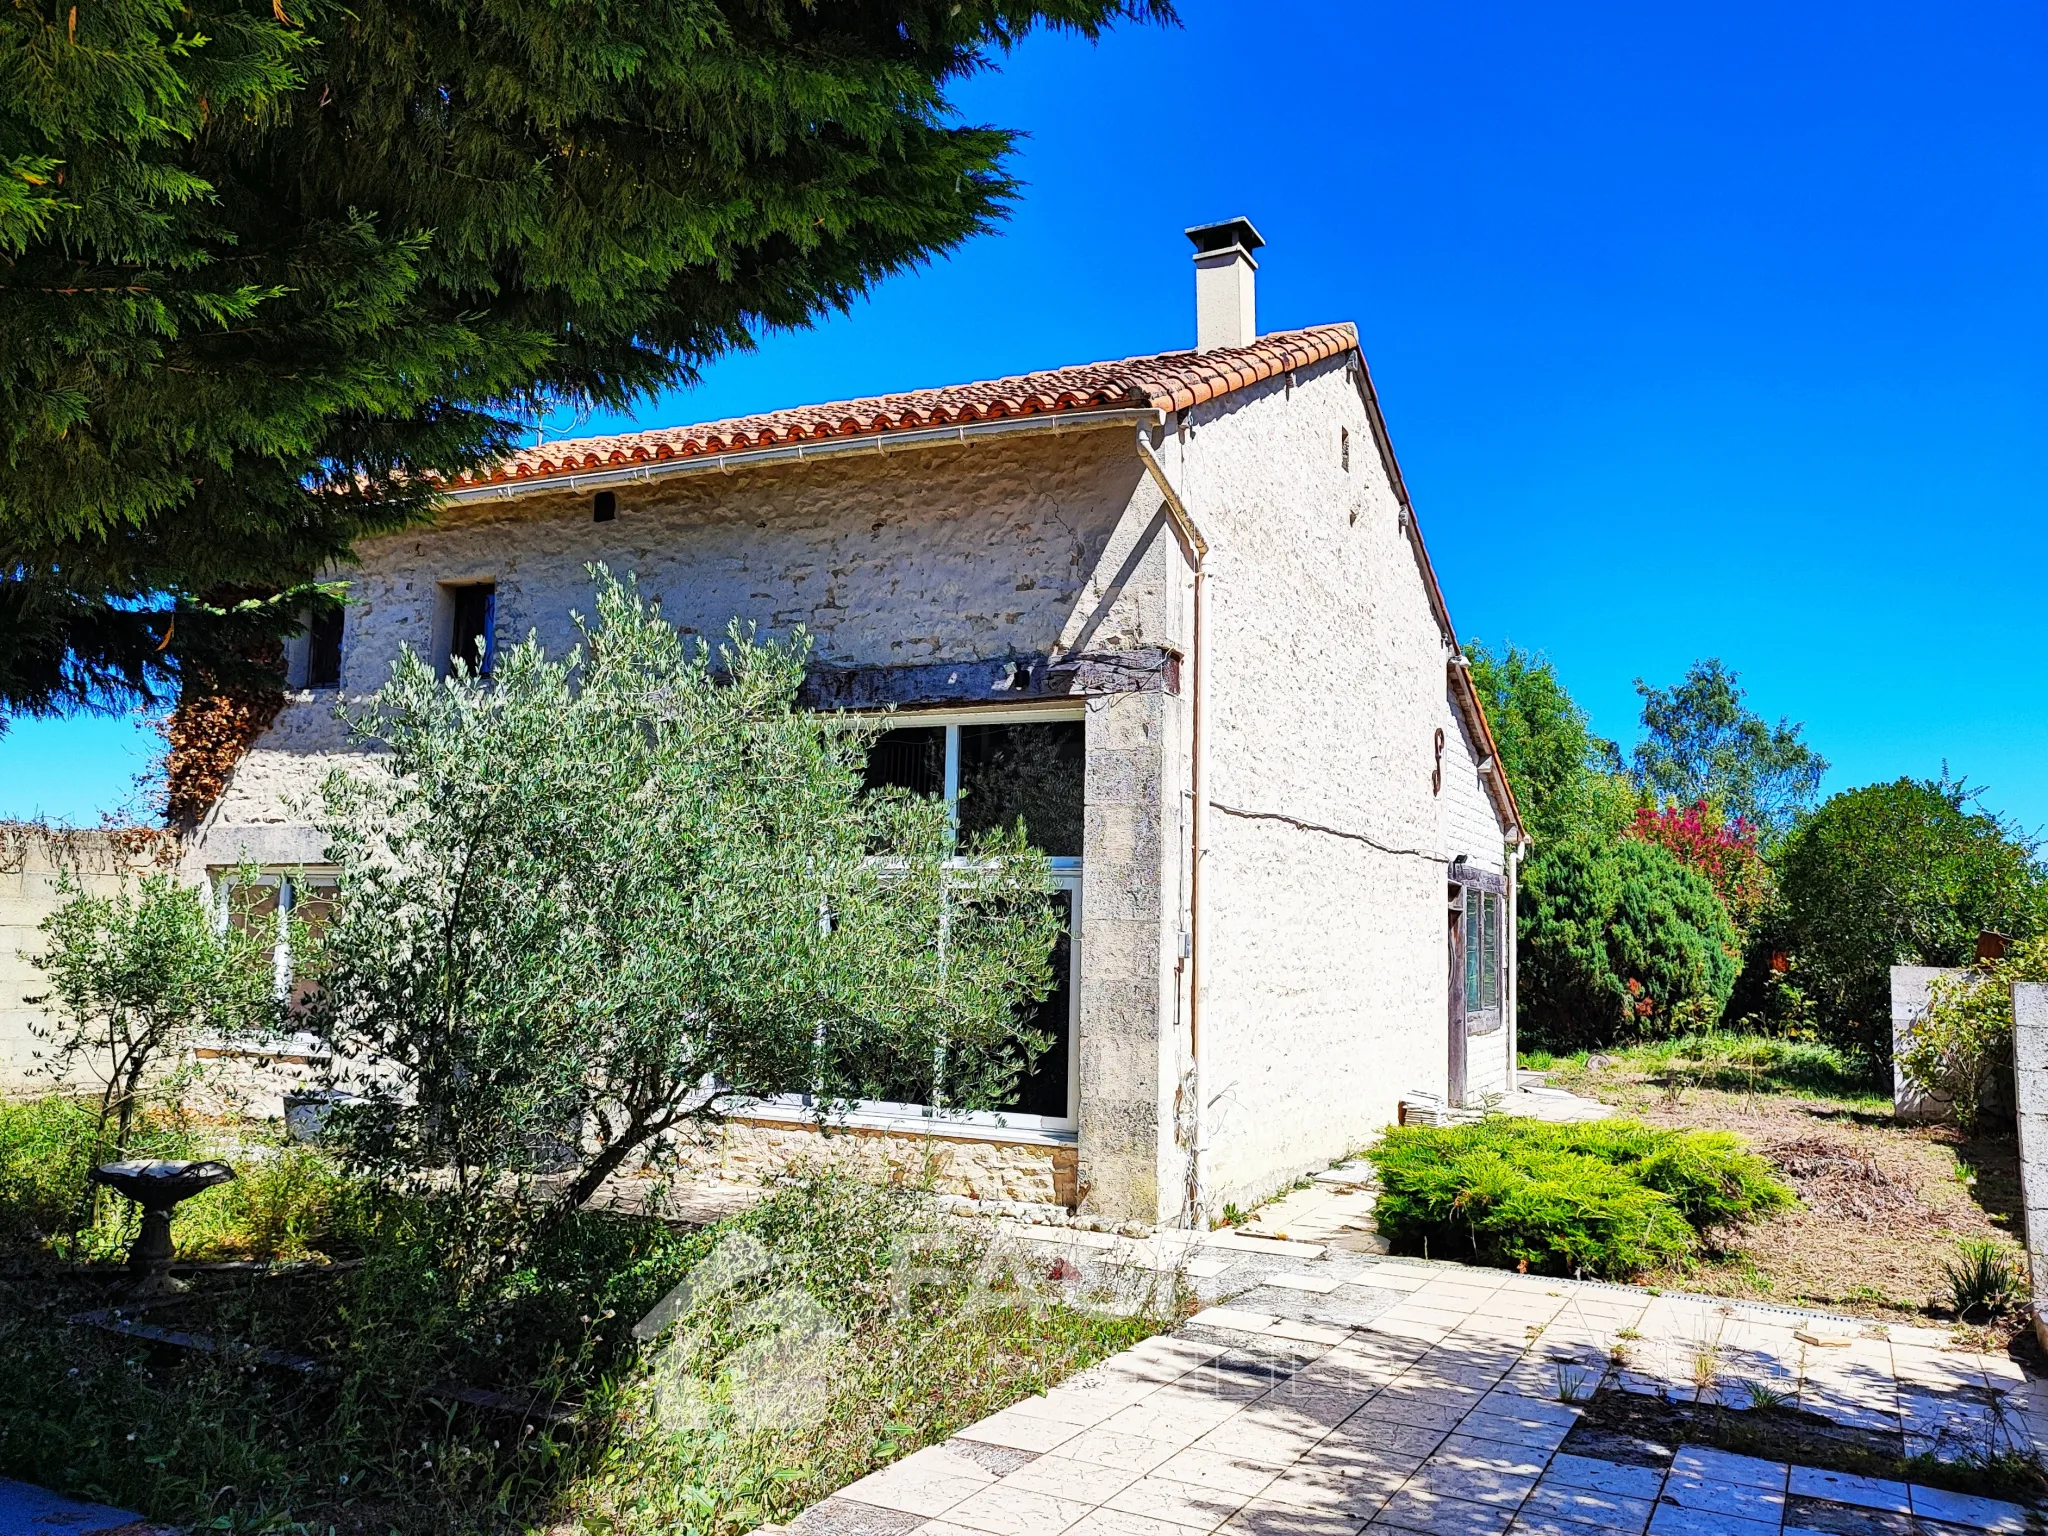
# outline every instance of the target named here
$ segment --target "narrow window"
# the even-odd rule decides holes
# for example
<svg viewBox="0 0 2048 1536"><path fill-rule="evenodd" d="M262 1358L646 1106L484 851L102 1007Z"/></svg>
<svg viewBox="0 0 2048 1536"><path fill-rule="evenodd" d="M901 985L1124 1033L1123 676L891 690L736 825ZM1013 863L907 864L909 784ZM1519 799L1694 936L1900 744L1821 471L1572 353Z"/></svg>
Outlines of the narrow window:
<svg viewBox="0 0 2048 1536"><path fill-rule="evenodd" d="M594 498L592 520L597 523L603 523L615 520L617 516L617 498L615 492L607 490L597 492Z"/></svg>
<svg viewBox="0 0 2048 1536"><path fill-rule="evenodd" d="M1348 428L1340 428L1340 457L1341 467L1344 472L1349 473L1351 466L1350 443Z"/></svg>
<svg viewBox="0 0 2048 1536"><path fill-rule="evenodd" d="M496 589L494 584L483 583L452 588L453 609L447 668L453 673L459 664L475 675L488 676L492 670L495 648L494 638Z"/></svg>
<svg viewBox="0 0 2048 1536"><path fill-rule="evenodd" d="M1497 893L1485 893L1483 903L1484 925L1481 967L1481 1007L1488 1012L1497 1009L1500 1003L1499 986L1500 977L1499 952L1502 899Z"/></svg>
<svg viewBox="0 0 2048 1536"><path fill-rule="evenodd" d="M1464 992L1465 1011L1469 1027L1483 1008L1480 977L1482 960L1481 921L1483 894L1469 885L1465 891L1462 942L1464 965Z"/></svg>
<svg viewBox="0 0 2048 1536"><path fill-rule="evenodd" d="M309 623L306 682L305 686L310 689L334 689L340 686L344 609L337 606L315 612Z"/></svg>

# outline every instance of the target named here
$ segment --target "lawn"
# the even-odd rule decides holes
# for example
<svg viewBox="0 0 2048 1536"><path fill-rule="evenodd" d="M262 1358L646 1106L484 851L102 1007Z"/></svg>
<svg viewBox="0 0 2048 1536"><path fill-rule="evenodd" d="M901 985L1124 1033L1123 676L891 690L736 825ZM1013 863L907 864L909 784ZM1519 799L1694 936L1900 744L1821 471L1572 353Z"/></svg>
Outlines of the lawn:
<svg viewBox="0 0 2048 1536"><path fill-rule="evenodd" d="M114 1333L72 1320L118 1303L119 1271L67 1255L118 1255L127 1222L107 1201L76 1242L59 1235L81 1191L62 1174L77 1119L63 1104L0 1107L0 1473L137 1509L154 1520L226 1530L509 1532L554 1527L732 1536L789 1516L832 1490L1170 1325L1186 1310L1170 1276L1078 1284L1007 1248L989 1225L942 1214L926 1195L819 1174L777 1187L746 1213L696 1229L639 1217L586 1213L531 1241L487 1275L451 1275L439 1233L448 1214L347 1178L316 1153L230 1138L243 1178L188 1203L178 1220L182 1258L245 1265L198 1274L191 1296L141 1313L144 1324L267 1350L267 1355L213 1353ZM156 1150L204 1154L221 1130L155 1125Z"/></svg>
<svg viewBox="0 0 2048 1536"><path fill-rule="evenodd" d="M1879 1319L1939 1323L1952 1319L1945 1268L1964 1239L1993 1239L2017 1248L2021 1233L2016 1142L2010 1133L1966 1136L1953 1126L1902 1122L1891 1116L1890 1081L1857 1058L1823 1044L1713 1035L1565 1057L1525 1056L1524 1068L1544 1071L1549 1084L1598 1099L1655 1127L1734 1131L1772 1163L1799 1196L1798 1204L1731 1234L1720 1251L1656 1278L1698 1292L1830 1309Z"/></svg>

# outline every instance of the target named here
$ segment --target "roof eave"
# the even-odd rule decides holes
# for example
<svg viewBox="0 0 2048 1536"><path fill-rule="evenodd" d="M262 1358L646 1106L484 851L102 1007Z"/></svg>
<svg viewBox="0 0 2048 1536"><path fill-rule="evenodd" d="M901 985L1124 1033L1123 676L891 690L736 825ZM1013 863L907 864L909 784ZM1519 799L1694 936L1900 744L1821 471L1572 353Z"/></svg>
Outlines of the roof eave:
<svg viewBox="0 0 2048 1536"><path fill-rule="evenodd" d="M975 422L854 434L729 452L695 454L551 474L527 476L452 486L440 493L440 503L458 505L510 500L554 492L573 492L658 481L694 473L717 472L728 474L780 464L805 464L849 456L888 454L1023 434L1077 432L1139 424L1158 425L1166 413L1147 404L1107 409L1047 412Z"/></svg>

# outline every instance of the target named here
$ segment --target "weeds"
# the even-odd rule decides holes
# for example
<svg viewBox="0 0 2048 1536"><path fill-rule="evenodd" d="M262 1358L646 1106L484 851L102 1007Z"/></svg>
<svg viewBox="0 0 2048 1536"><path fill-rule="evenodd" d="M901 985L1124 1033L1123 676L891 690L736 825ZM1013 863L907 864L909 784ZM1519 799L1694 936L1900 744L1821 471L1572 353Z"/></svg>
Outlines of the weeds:
<svg viewBox="0 0 2048 1536"><path fill-rule="evenodd" d="M1759 1379L1747 1379L1740 1383L1750 1409L1786 1409L1794 1403L1795 1393L1771 1385Z"/></svg>
<svg viewBox="0 0 2048 1536"><path fill-rule="evenodd" d="M481 1289L457 1286L441 1262L443 1212L343 1177L307 1148L250 1148L234 1155L243 1176L181 1209L176 1230L185 1256L355 1256L358 1265L212 1277L164 1319L182 1329L313 1358L317 1373L255 1367L192 1350L161 1350L63 1321L107 1301L102 1279L57 1266L19 1266L0 1276L0 1473L126 1505L164 1523L375 1536L394 1530L508 1534L567 1522L591 1530L737 1536L1177 1321L1181 1305L1170 1278L1124 1294L1077 1278L1060 1285L979 1225L942 1216L919 1194L821 1177L780 1188L749 1212L697 1232L605 1214L584 1213L526 1254L522 1267ZM70 1187L23 1177L24 1147L65 1148L61 1108L6 1121L7 1215L62 1209ZM528 1416L454 1401L450 1386L499 1393ZM632 1327L687 1280L695 1285L642 1337Z"/></svg>
<svg viewBox="0 0 2048 1536"><path fill-rule="evenodd" d="M2023 1285L2017 1255L2007 1246L1991 1239L1972 1238L1958 1241L1956 1258L1943 1264L1955 1312L1961 1320L1988 1319L2010 1310L2017 1302Z"/></svg>
<svg viewBox="0 0 2048 1536"><path fill-rule="evenodd" d="M1632 1072L1659 1080L1668 1095L1692 1087L1747 1093L1784 1093L1860 1102L1890 1100L1889 1081L1869 1057L1829 1043L1714 1031L1564 1056L1530 1052L1521 1063L1532 1070L1551 1070L1577 1076L1594 1070L1593 1055L1599 1055L1601 1068Z"/></svg>

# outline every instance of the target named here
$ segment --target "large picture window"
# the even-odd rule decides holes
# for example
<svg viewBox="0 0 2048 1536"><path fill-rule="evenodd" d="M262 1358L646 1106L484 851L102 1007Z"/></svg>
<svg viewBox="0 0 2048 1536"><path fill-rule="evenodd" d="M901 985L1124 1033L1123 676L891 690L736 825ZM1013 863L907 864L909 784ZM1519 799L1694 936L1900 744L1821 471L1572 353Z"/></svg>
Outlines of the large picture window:
<svg viewBox="0 0 2048 1536"><path fill-rule="evenodd" d="M988 713L911 721L879 734L869 747L865 778L870 789L895 788L946 800L962 843L983 831L1006 828L1022 818L1029 841L1047 855L1053 869L1053 900L1065 923L1053 956L1054 984L1047 996L1029 1008L1028 1026L1051 1042L1022 1075L1009 1102L991 1111L943 1112L948 1123L1021 1131L1068 1132L1076 1122L1074 1044L1079 978L1079 930L1085 790L1085 728L1081 718ZM940 1114L928 1107L936 1085L923 1065L906 1063L885 1081L886 1098L861 1105L855 1114L861 1122L927 1125Z"/></svg>

